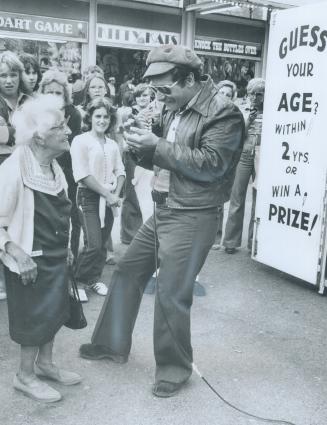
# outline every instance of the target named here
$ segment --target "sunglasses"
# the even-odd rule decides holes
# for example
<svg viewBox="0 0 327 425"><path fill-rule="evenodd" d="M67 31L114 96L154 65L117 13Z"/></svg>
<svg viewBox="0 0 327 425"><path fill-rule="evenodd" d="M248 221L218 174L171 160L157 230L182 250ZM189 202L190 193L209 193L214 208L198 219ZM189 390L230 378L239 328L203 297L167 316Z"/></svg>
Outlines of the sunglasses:
<svg viewBox="0 0 327 425"><path fill-rule="evenodd" d="M180 80L177 80L177 81L173 83L170 85L156 86L150 85L150 86L155 92L159 92L164 95L169 95L173 92L172 91L171 89L178 84Z"/></svg>

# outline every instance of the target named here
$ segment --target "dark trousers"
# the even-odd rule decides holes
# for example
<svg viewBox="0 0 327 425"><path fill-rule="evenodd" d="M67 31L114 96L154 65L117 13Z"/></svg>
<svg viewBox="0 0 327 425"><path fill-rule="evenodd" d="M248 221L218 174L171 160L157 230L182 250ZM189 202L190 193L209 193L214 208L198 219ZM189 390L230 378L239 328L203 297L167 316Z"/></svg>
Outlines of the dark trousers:
<svg viewBox="0 0 327 425"><path fill-rule="evenodd" d="M137 232L139 228L143 223L141 210L139 204L135 190L132 180L134 177L134 173L136 165L128 152L126 152L123 157L126 174L124 189L124 197L122 205L121 218L121 226L120 237L122 242L128 244L130 243Z"/></svg>
<svg viewBox="0 0 327 425"><path fill-rule="evenodd" d="M156 363L156 381L182 382L188 379L192 372L192 351L190 329L190 312L193 296L193 287L196 276L201 269L214 240L217 227L217 208L197 211L177 210L158 207L156 213L158 253L160 266L156 288L154 319L154 351ZM133 330L145 286L155 269L155 232L153 215L139 230L122 259L118 263L112 278L112 289L106 298L92 337L92 343L106 346L115 353L127 356L131 348Z"/></svg>
<svg viewBox="0 0 327 425"><path fill-rule="evenodd" d="M102 274L106 259L107 244L112 228L114 219L111 208L106 208L105 225L102 229L99 214L99 202L100 196L91 190L82 188L78 188L77 193L77 203L80 220L83 229L84 239L84 246L82 251L79 255L76 262L75 274L76 280L82 283L90 285L99 281Z"/></svg>
<svg viewBox="0 0 327 425"><path fill-rule="evenodd" d="M219 245L221 243L223 231L224 210L224 204L219 204L218 206L217 225L217 230L216 234L215 241L214 243Z"/></svg>
<svg viewBox="0 0 327 425"><path fill-rule="evenodd" d="M225 230L223 245L228 248L236 248L241 246L244 216L245 210L245 204L248 186L251 177L254 178L254 148L249 147L245 147L243 151L239 162L237 168L234 182L231 194L229 210ZM248 247L250 248L252 244L253 232L253 218L251 218L248 233ZM252 212L254 217L254 208Z"/></svg>

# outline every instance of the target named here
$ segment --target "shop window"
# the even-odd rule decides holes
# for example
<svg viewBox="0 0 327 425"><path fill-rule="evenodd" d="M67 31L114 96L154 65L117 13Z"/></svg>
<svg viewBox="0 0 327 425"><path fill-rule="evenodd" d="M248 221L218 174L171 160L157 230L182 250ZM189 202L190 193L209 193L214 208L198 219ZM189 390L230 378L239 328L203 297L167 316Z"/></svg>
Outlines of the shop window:
<svg viewBox="0 0 327 425"><path fill-rule="evenodd" d="M104 71L105 78L107 81L110 76L114 76L118 85L124 82L124 76L128 75L133 77L133 83L137 84L141 82L146 69L146 59L149 51L115 48L101 47L97 47L97 63Z"/></svg>
<svg viewBox="0 0 327 425"><path fill-rule="evenodd" d="M81 62L82 48L81 43L71 41L65 42L55 42L36 40L13 39L9 38L0 38L0 51L9 50L18 54L22 52L28 53L36 56L39 62L42 72L52 68L57 68L69 75L76 72L81 72Z"/></svg>
<svg viewBox="0 0 327 425"><path fill-rule="evenodd" d="M244 97L246 93L246 87L249 80L255 76L255 61L236 58L230 58L217 56L199 55L202 61L204 74L208 74L213 78L214 83L218 83L219 81L227 79L233 81L237 85L238 93L238 97Z"/></svg>

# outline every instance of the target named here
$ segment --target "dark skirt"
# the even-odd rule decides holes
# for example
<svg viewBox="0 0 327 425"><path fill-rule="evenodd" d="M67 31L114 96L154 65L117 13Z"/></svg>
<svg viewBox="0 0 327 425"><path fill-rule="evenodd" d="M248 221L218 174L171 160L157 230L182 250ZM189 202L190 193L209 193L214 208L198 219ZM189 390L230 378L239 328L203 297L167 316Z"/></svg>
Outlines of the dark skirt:
<svg viewBox="0 0 327 425"><path fill-rule="evenodd" d="M38 275L35 283L24 286L19 275L5 268L5 275L7 294L9 324L9 328L11 339L17 343L24 346L41 346L51 341L60 328L68 319L70 315L69 305L68 276L66 258L54 258L41 256L32 258L37 264Z"/></svg>

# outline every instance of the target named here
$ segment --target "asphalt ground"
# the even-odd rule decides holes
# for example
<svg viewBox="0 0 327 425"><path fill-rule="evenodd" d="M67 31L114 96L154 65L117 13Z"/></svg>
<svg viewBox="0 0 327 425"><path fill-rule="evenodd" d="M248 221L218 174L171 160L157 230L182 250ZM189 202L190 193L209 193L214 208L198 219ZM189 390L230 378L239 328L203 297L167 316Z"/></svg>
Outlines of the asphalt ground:
<svg viewBox="0 0 327 425"><path fill-rule="evenodd" d="M245 247L232 256L222 250L211 251L199 278L207 290L206 297L195 297L192 312L192 339L194 351L194 361L200 371L222 396L239 407L259 416L288 420L297 425L327 425L327 410L326 331L327 327L326 298L318 294L314 287L252 260ZM114 364L107 360L91 361L81 359L78 354L79 345L89 341L103 301L102 297L90 293L90 301L83 306L89 325L78 332L62 327L55 340L55 359L58 365L76 371L84 377L80 385L69 387L51 384L63 394L63 401L47 405L31 400L12 389L12 382L19 360L18 346L9 339L6 301L0 302L0 425L133 425L243 425L268 423L252 419L234 410L221 401L195 373L179 395L169 399L158 399L150 393L154 375L154 363L152 338L154 295L144 295L135 328L132 350L128 363L124 365ZM105 266L104 281L109 284L113 266ZM116 255L120 256L126 247L116 243Z"/></svg>

